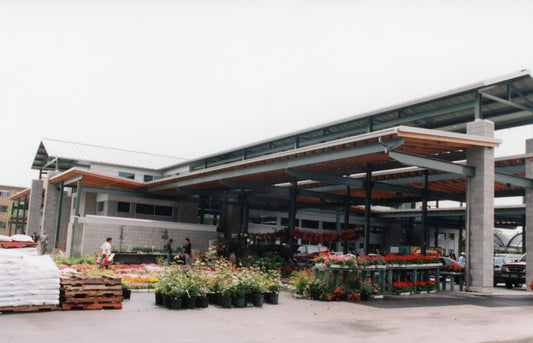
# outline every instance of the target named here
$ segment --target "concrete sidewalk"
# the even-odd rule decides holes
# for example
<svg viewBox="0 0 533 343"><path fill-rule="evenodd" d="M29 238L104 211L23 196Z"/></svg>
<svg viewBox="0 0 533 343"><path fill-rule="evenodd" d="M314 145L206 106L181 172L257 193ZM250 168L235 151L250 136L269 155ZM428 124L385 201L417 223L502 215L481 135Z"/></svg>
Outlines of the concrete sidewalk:
<svg viewBox="0 0 533 343"><path fill-rule="evenodd" d="M506 295L479 294L464 292L449 292L412 296L394 296L359 303L337 302L321 302L295 298L286 293L281 293L279 306L266 304L261 308L225 309L211 305L206 309L182 310L170 310L154 305L154 295L150 293L133 293L131 300L124 301L122 310L81 311L62 311L0 314L0 333L2 342L24 343L29 342L241 342L418 342L533 342L533 295L529 292L515 291Z"/></svg>

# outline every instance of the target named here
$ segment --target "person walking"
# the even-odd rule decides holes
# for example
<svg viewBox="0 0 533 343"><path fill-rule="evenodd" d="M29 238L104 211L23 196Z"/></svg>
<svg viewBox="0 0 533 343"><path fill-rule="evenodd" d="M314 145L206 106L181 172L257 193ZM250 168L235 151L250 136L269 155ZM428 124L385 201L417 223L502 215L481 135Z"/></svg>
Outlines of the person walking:
<svg viewBox="0 0 533 343"><path fill-rule="evenodd" d="M184 251L186 262L186 264L192 264L191 259L191 255L192 247L189 238L185 238L185 243L182 247Z"/></svg>
<svg viewBox="0 0 533 343"><path fill-rule="evenodd" d="M464 265L465 263L465 254L466 253L462 252L458 260L458 264L459 263Z"/></svg>
<svg viewBox="0 0 533 343"><path fill-rule="evenodd" d="M172 246L173 240L171 237L168 242L164 245L164 249L166 252L167 259L167 263L170 264L173 260Z"/></svg>
<svg viewBox="0 0 533 343"><path fill-rule="evenodd" d="M44 255L46 252L48 243L48 239L47 235L45 231L44 230L39 238L40 250L41 255Z"/></svg>
<svg viewBox="0 0 533 343"><path fill-rule="evenodd" d="M108 262L105 265L107 269L109 267L108 266L111 261L110 262L111 249L112 237L107 237L105 242L100 246L99 255L97 261L97 265L98 263L101 267L104 266L104 262L104 261Z"/></svg>

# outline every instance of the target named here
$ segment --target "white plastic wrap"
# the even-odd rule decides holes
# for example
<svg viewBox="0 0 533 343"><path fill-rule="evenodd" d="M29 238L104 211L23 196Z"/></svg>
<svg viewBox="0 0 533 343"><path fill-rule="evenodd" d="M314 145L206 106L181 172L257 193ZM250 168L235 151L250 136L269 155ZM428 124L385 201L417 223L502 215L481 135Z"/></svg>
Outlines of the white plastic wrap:
<svg viewBox="0 0 533 343"><path fill-rule="evenodd" d="M59 305L59 290L60 286L59 271L52 259L46 255L37 257L35 248L19 248L17 249L0 249L0 307L12 306L41 305Z"/></svg>

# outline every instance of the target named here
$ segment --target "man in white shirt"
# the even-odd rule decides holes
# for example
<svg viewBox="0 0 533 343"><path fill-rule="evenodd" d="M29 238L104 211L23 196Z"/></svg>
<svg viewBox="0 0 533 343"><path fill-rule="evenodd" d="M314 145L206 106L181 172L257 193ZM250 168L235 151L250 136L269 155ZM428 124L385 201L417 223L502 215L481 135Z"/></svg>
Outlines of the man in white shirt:
<svg viewBox="0 0 533 343"><path fill-rule="evenodd" d="M107 237L106 242L103 243L100 248L99 255L97 262L99 264L103 264L104 260L105 259L110 257L111 253L111 247L112 239L111 237Z"/></svg>

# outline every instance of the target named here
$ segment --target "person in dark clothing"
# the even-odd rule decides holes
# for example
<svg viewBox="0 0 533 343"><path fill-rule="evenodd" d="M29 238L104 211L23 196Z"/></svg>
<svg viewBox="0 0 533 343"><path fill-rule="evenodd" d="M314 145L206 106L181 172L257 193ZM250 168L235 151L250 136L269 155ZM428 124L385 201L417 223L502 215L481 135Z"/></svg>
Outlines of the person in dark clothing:
<svg viewBox="0 0 533 343"><path fill-rule="evenodd" d="M182 247L184 251L185 256L187 264L190 264L191 256L191 244L189 238L187 238L185 239L185 243Z"/></svg>
<svg viewBox="0 0 533 343"><path fill-rule="evenodd" d="M166 251L167 257L167 263L169 264L173 261L172 246L173 240L172 238L165 244L164 249Z"/></svg>

